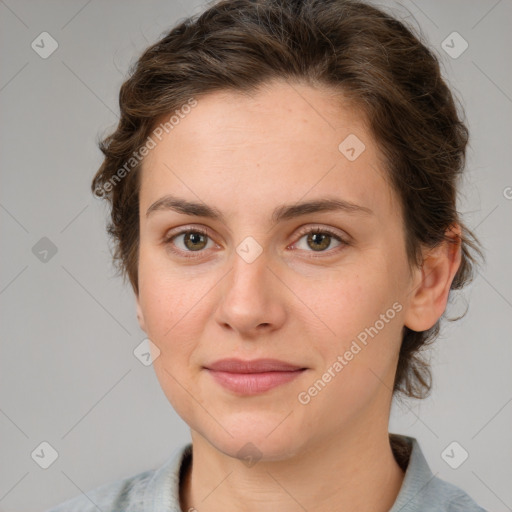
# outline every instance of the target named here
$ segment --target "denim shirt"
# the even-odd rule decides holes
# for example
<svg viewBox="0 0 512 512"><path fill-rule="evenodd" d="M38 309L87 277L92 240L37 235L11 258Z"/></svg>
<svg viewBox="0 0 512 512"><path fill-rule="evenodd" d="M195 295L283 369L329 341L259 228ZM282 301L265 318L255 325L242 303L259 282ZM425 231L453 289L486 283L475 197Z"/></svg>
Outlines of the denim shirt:
<svg viewBox="0 0 512 512"><path fill-rule="evenodd" d="M181 509L179 503L180 469L190 462L193 445L189 443L175 450L167 461L160 468L146 471L133 476L109 483L71 499L45 512L118 512L189 512ZM484 508L479 507L463 490L433 475L416 439L411 437L392 434L410 448L410 455L405 472L405 476L398 495L389 512L486 512Z"/></svg>

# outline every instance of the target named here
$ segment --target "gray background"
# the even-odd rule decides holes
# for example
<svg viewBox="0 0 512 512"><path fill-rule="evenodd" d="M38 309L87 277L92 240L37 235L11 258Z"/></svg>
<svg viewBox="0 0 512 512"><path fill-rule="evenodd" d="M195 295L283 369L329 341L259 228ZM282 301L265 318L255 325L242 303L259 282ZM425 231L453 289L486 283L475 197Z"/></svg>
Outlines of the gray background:
<svg viewBox="0 0 512 512"><path fill-rule="evenodd" d="M0 71L1 167L0 217L2 240L0 295L2 318L0 372L0 511L39 511L96 486L161 465L175 448L189 440L188 428L169 405L152 370L133 356L133 349L145 338L137 323L132 290L113 274L104 226L106 210L89 192L90 180L102 160L95 139L117 123L117 94L130 60L176 21L199 10L201 2L159 1L53 1L37 2L0 0L1 67ZM390 431L417 436L434 474L464 488L485 508L495 511L512 510L512 343L512 274L510 270L512 202L512 178L510 162L512 91L510 62L512 6L511 0L414 1L376 3L394 8L395 14L418 26L441 58L444 72L456 93L463 101L471 133L467 176L459 207L486 247L488 261L464 295L471 308L463 320L447 326L430 353L434 369L434 392L426 401L393 405ZM440 455L454 439L468 451L470 457L457 469L450 468ZM60 46L51 56L43 60L30 46L42 31L49 32ZM40 468L30 455L45 440L58 451L58 459L47 469ZM446 54L440 43L457 30L470 45L456 60ZM31 249L45 236L58 248L56 254L41 262ZM450 311L459 312L465 305L459 300Z"/></svg>

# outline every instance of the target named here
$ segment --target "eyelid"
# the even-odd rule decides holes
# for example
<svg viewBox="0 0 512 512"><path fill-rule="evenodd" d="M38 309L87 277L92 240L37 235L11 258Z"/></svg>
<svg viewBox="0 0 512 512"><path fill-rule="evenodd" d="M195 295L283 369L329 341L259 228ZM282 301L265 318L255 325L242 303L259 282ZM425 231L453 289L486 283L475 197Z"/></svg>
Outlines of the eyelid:
<svg viewBox="0 0 512 512"><path fill-rule="evenodd" d="M167 238L172 238L172 237L183 233L189 231L196 231L205 234L212 232L209 228L203 225L187 224L187 225L174 228L170 229L166 231L164 237Z"/></svg>
<svg viewBox="0 0 512 512"><path fill-rule="evenodd" d="M330 248L324 251L315 251L311 250L303 251L306 255L305 258L310 260L321 259L327 259L331 257L337 257L344 249L352 244L352 238L347 234L335 228L321 225L307 225L304 227L299 229L298 235L295 235L296 241L287 247L292 247L299 243L302 238L307 235L317 233L326 234L337 240L340 244L338 247Z"/></svg>
<svg viewBox="0 0 512 512"><path fill-rule="evenodd" d="M181 226L177 228L167 231L164 235L162 240L164 244L168 244L176 237L190 232L199 233L207 237L213 241L214 239L209 229L203 226L189 225L185 226Z"/></svg>
<svg viewBox="0 0 512 512"><path fill-rule="evenodd" d="M347 233L336 228L327 226L319 225L313 225L309 224L305 226L300 228L297 235L299 239L303 236L307 234L316 232L329 234L346 244L349 244L351 239Z"/></svg>

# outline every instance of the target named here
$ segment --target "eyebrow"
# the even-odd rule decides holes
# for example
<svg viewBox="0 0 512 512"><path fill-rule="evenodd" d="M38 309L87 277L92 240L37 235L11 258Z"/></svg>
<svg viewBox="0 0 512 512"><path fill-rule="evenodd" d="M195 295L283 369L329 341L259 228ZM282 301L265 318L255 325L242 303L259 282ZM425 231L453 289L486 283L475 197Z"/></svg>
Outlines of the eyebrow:
<svg viewBox="0 0 512 512"><path fill-rule="evenodd" d="M271 224L273 225L284 220L288 220L308 214L322 212L328 212L340 211L352 214L356 214L373 215L373 211L367 207L355 204L342 199L327 197L294 204L285 204L275 208L271 217ZM186 215L207 218L225 223L225 217L217 208L209 206L203 203L195 202L174 196L170 195L166 195L153 203L148 209L146 213L146 217L157 211L170 210Z"/></svg>

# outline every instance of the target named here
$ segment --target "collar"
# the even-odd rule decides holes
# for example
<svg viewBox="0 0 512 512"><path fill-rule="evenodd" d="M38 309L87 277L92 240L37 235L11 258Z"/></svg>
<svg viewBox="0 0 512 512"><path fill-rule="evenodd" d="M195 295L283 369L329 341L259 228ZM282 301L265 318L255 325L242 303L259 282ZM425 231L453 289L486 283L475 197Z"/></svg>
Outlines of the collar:
<svg viewBox="0 0 512 512"><path fill-rule="evenodd" d="M144 509L153 512L181 512L179 500L180 471L190 462L192 455L192 443L176 448L166 463L155 472L149 481L144 493ZM406 466L405 475L400 491L390 512L397 512L406 510L406 506L416 497L422 493L434 477L416 439L408 436L394 434L390 434L391 445L398 462ZM411 453L407 464L407 452Z"/></svg>

